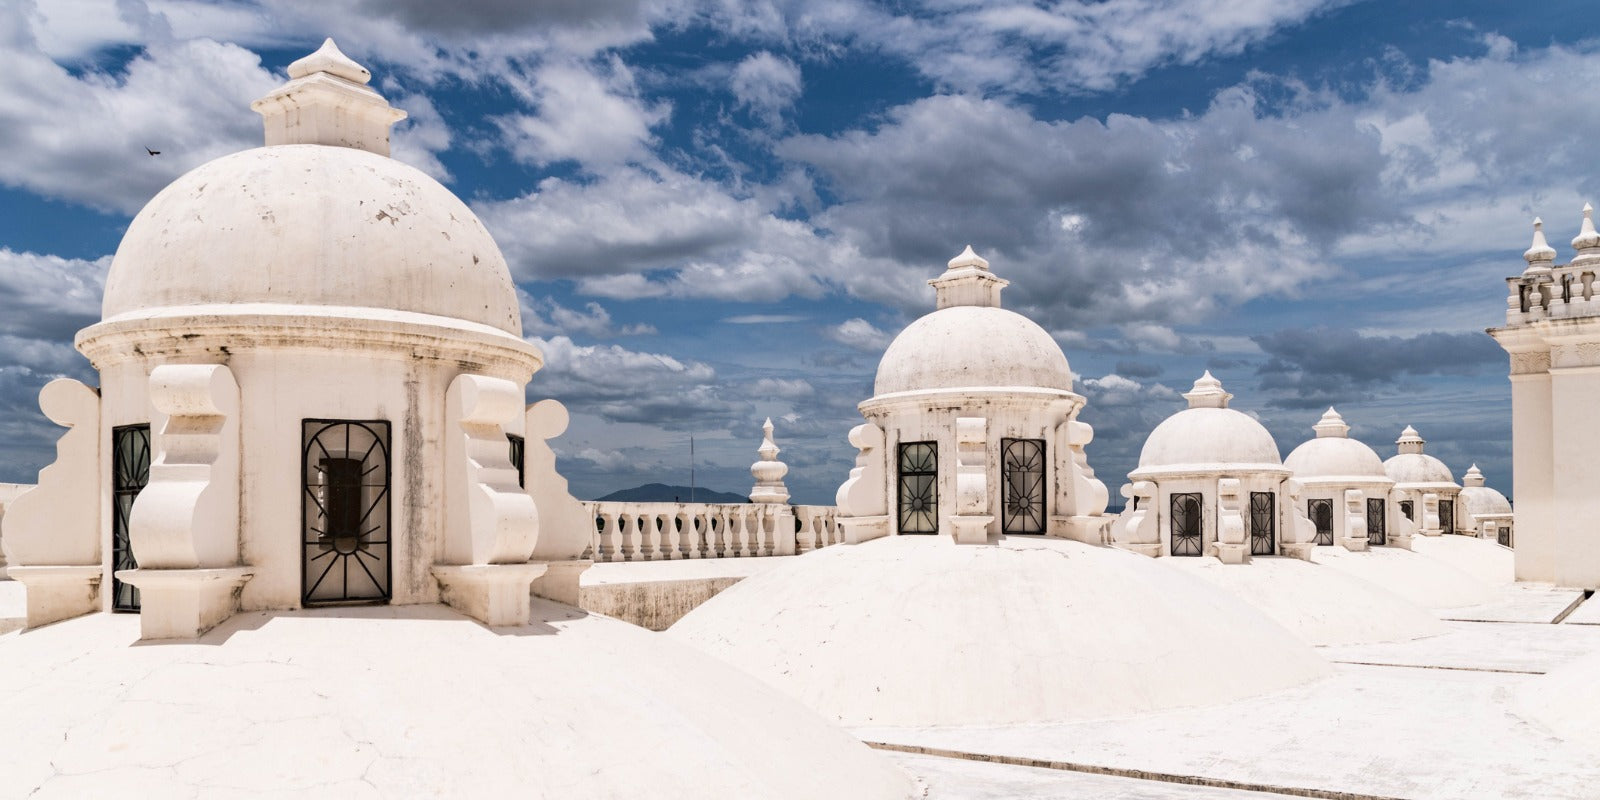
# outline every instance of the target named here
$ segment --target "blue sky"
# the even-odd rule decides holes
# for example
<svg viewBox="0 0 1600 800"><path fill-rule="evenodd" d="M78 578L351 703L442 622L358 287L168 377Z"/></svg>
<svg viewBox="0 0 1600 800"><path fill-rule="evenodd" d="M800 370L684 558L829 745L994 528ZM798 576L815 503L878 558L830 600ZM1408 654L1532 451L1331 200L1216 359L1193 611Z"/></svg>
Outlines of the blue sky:
<svg viewBox="0 0 1600 800"><path fill-rule="evenodd" d="M1121 0L1045 3L669 0L242 2L25 0L0 9L0 478L28 482L51 459L57 430L37 412L36 389L58 374L93 379L70 337L97 318L105 270L131 215L177 174L262 140L250 101L283 81L283 68L330 37L375 74L374 85L412 117L395 130L395 155L436 176L475 207L505 252L523 295L525 333L548 357L528 394L565 400L575 421L555 446L576 495L590 497L648 481L688 482L688 436L696 437L700 485L745 492L763 417L773 417L797 501L828 503L855 456L845 439L887 340L933 303L925 282L969 242L1011 283L1005 303L1045 325L1063 346L1089 404L1080 417L1098 430L1089 462L1116 488L1150 428L1183 405L1178 395L1208 368L1273 432L1286 455L1330 404L1385 457L1403 425L1414 424L1459 476L1475 460L1495 487L1511 493L1509 399L1504 356L1482 330L1503 321L1505 276L1519 272L1535 214L1566 261L1585 200L1600 200L1600 163L1591 144L1600 109L1586 98L1600 85L1600 43L1581 37L1592 8L1581 2L1319 2L1315 0Z"/></svg>

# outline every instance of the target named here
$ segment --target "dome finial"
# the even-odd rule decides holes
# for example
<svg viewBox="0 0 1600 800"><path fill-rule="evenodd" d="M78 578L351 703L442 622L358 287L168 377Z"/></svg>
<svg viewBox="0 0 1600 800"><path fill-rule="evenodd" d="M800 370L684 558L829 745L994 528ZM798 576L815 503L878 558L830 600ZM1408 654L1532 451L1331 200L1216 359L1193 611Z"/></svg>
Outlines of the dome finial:
<svg viewBox="0 0 1600 800"><path fill-rule="evenodd" d="M1196 380L1191 391L1182 396L1189 402L1189 408L1227 408L1232 395L1224 390L1220 381L1207 370Z"/></svg>
<svg viewBox="0 0 1600 800"><path fill-rule="evenodd" d="M1000 307L1000 291L1009 283L989 271L989 262L977 254L969 243L962 253L949 261L945 273L928 282L936 291L936 304L938 309L960 306Z"/></svg>
<svg viewBox="0 0 1600 800"><path fill-rule="evenodd" d="M1481 487L1485 485L1485 479L1475 462L1463 476L1462 483L1464 487Z"/></svg>
<svg viewBox="0 0 1600 800"><path fill-rule="evenodd" d="M1425 441L1414 427L1407 425L1402 432L1400 436L1396 441L1397 449L1400 454L1420 454L1424 452Z"/></svg>
<svg viewBox="0 0 1600 800"><path fill-rule="evenodd" d="M989 262L977 254L969 243L962 253L948 262L947 267L950 271L965 268L974 268L987 271L989 267Z"/></svg>
<svg viewBox="0 0 1600 800"><path fill-rule="evenodd" d="M1331 406L1322 416L1317 424L1312 427L1318 438L1348 438L1349 427L1343 420L1341 415Z"/></svg>
<svg viewBox="0 0 1600 800"><path fill-rule="evenodd" d="M362 85L369 83L371 78L370 71L344 54L337 46L332 38L327 38L320 48L314 52L291 63L287 68L287 72L291 78L302 78L315 73L326 73Z"/></svg>
<svg viewBox="0 0 1600 800"><path fill-rule="evenodd" d="M383 97L366 85L372 79L369 71L344 55L330 37L317 51L294 62L288 68L290 81L251 104L251 108L263 116L266 146L289 144L312 144L355 148L388 157L390 127L407 116L404 111L391 107Z"/></svg>
<svg viewBox="0 0 1600 800"><path fill-rule="evenodd" d="M1579 235L1572 240L1571 246L1581 254L1585 254L1600 247L1600 232L1596 231L1593 216L1593 206L1585 202L1583 209L1583 221Z"/></svg>
<svg viewBox="0 0 1600 800"><path fill-rule="evenodd" d="M1531 247L1523 255L1529 265L1529 269L1544 268L1550 267L1558 253L1548 243L1542 229L1542 219L1536 217L1533 223L1534 231Z"/></svg>

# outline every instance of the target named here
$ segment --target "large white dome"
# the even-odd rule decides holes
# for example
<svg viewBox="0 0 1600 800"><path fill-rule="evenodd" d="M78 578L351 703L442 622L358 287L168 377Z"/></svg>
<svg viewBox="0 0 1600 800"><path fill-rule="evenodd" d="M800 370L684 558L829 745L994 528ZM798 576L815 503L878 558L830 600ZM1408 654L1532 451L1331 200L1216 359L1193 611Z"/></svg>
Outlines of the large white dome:
<svg viewBox="0 0 1600 800"><path fill-rule="evenodd" d="M1328 666L1310 647L1233 595L1139 554L1052 537L1005 537L985 546L957 544L948 537L891 536L860 544L824 548L741 581L684 616L666 632L750 672L846 725L903 726L1028 724L1111 717L1179 707L1217 704L1296 686L1328 674Z"/></svg>
<svg viewBox="0 0 1600 800"><path fill-rule="evenodd" d="M1072 391L1072 376L1065 354L1049 333L1028 318L1003 308L980 306L954 306L937 310L914 321L893 340L882 357L876 376L875 395L921 390L978 387L1034 387Z"/></svg>
<svg viewBox="0 0 1600 800"><path fill-rule="evenodd" d="M1463 503L1465 512L1469 515L1508 515L1513 513L1512 506L1506 497L1498 491L1485 485L1485 477L1474 463L1463 477L1463 488L1459 495Z"/></svg>
<svg viewBox="0 0 1600 800"><path fill-rule="evenodd" d="M362 149L314 144L286 144L253 149L216 159L182 176L157 195L133 220L117 251L106 282L103 310L104 318L159 308L217 304L263 303L374 308L428 314L487 325L520 337L519 305L508 267L493 239L473 212L453 193L414 167Z"/></svg>

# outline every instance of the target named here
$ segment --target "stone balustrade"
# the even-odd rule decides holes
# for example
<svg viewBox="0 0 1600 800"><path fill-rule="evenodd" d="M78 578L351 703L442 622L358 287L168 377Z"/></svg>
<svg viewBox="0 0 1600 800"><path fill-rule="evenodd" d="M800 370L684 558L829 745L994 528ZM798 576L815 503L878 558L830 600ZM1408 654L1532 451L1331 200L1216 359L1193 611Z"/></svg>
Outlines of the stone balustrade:
<svg viewBox="0 0 1600 800"><path fill-rule="evenodd" d="M595 526L592 546L584 555L596 562L647 561L797 555L842 541L836 521L835 506L792 506L785 504L721 504L711 503L590 501L583 504Z"/></svg>

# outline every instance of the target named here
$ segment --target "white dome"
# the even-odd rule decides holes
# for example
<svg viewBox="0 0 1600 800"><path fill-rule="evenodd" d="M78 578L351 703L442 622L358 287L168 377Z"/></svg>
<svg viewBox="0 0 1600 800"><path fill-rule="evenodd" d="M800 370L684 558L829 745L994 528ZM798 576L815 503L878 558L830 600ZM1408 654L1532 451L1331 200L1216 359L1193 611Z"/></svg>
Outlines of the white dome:
<svg viewBox="0 0 1600 800"><path fill-rule="evenodd" d="M1398 484L1417 483L1455 484L1455 480L1449 468L1440 460L1424 453L1401 453L1384 461L1385 473Z"/></svg>
<svg viewBox="0 0 1600 800"><path fill-rule="evenodd" d="M1472 487L1468 486L1462 489L1459 496L1464 506L1465 513L1469 515L1507 515L1513 513L1511 505L1507 498L1495 489L1486 486Z"/></svg>
<svg viewBox="0 0 1600 800"><path fill-rule="evenodd" d="M903 726L1028 724L1111 717L1179 707L1218 704L1293 687L1328 674L1328 666L1311 648L1235 596L1145 556L1064 539L1004 537L991 546L960 545L946 537L891 536L861 544L827 547L741 581L687 614L666 632L766 680L845 725ZM1174 670L1205 680L1173 680Z"/></svg>
<svg viewBox="0 0 1600 800"><path fill-rule="evenodd" d="M183 175L157 195L133 220L117 251L105 284L104 318L158 308L214 304L263 303L374 308L414 312L476 322L521 337L519 305L508 267L493 239L473 212L450 191L414 167L365 150L314 144L286 144L253 149L219 158Z"/></svg>
<svg viewBox="0 0 1600 800"><path fill-rule="evenodd" d="M1372 448L1357 440L1345 438L1321 438L1309 440L1297 447L1284 461L1284 465L1295 472L1297 479L1315 479L1321 477L1368 477L1387 479L1383 461Z"/></svg>
<svg viewBox="0 0 1600 800"><path fill-rule="evenodd" d="M760 681L681 644L622 622L535 599L531 625L490 630L442 606L361 607L314 611L239 614L195 642L138 646L139 616L100 613L0 638L0 700L8 723L0 729L0 769L11 792L63 797L150 796L505 797L554 798L909 798L915 783L887 758Z"/></svg>
<svg viewBox="0 0 1600 800"><path fill-rule="evenodd" d="M1373 449L1360 441L1348 438L1348 427L1336 411L1330 408L1313 428L1318 433L1316 437L1296 447L1284 461L1284 465L1293 471L1298 479L1305 480L1338 477L1387 479L1383 461Z"/></svg>
<svg viewBox="0 0 1600 800"><path fill-rule="evenodd" d="M1221 464L1282 466L1275 440L1262 424L1248 415L1232 409L1200 407L1183 410L1162 422L1151 433L1142 448L1138 465L1140 469L1192 464Z"/></svg>
<svg viewBox="0 0 1600 800"><path fill-rule="evenodd" d="M1072 391L1072 377L1068 362L1058 343L1040 326L1020 314L998 307L961 305L940 309L915 320L892 341L881 359L875 381L875 395L924 390L975 387L1034 387Z"/></svg>

